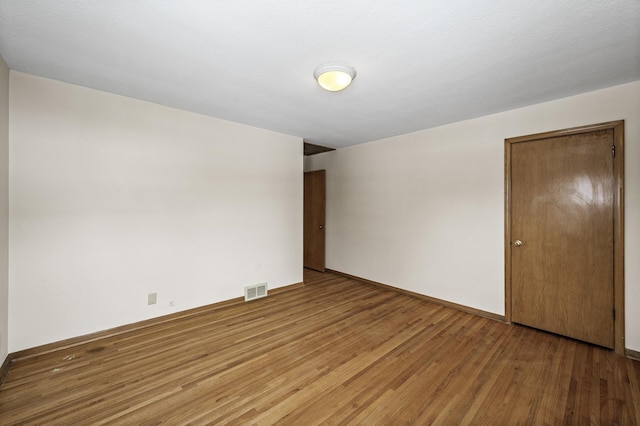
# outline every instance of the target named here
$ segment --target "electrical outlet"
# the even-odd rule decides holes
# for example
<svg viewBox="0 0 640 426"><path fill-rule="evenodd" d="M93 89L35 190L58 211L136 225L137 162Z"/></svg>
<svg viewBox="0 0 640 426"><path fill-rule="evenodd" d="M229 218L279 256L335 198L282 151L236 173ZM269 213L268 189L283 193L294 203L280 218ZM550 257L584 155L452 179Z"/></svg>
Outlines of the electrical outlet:
<svg viewBox="0 0 640 426"><path fill-rule="evenodd" d="M173 300L169 302L169 306L171 307L175 306L175 300L174 302Z"/></svg>
<svg viewBox="0 0 640 426"><path fill-rule="evenodd" d="M153 305L157 303L157 293L149 293L148 296L148 305Z"/></svg>

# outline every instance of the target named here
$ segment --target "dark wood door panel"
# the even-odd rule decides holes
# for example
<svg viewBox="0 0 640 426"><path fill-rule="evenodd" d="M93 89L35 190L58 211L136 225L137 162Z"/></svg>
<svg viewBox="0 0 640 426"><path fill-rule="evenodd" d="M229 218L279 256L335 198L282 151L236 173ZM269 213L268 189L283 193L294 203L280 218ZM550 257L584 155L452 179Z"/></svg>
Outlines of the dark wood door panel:
<svg viewBox="0 0 640 426"><path fill-rule="evenodd" d="M325 169L320 171L306 172L304 176L304 267L320 271L325 271L325 197L326 175Z"/></svg>

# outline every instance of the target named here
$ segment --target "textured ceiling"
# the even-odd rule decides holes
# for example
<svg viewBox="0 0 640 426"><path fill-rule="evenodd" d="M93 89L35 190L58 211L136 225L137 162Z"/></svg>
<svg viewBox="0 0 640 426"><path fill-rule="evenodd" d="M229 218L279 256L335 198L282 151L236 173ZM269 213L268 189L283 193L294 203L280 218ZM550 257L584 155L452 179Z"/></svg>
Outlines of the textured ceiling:
<svg viewBox="0 0 640 426"><path fill-rule="evenodd" d="M298 0L174 0L83 0L0 0L0 52L12 69L302 137L315 144L341 147L409 132L640 79L640 0L421 0L417 1L333 0L314 1ZM312 73L319 64L338 60L356 67L358 76L347 90L337 93L324 92L313 80Z"/></svg>

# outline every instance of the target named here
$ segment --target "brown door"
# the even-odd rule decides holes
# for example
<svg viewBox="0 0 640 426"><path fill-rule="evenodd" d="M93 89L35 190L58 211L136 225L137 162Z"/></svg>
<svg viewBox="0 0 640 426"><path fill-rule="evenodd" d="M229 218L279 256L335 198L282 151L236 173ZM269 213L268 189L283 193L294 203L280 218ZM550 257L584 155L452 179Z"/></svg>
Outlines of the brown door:
<svg viewBox="0 0 640 426"><path fill-rule="evenodd" d="M309 172L304 173L304 267L324 272L325 268L325 177L325 170Z"/></svg>
<svg viewBox="0 0 640 426"><path fill-rule="evenodd" d="M511 144L510 160L511 186L510 232L512 321L607 347L614 348L614 213L615 189L613 147L614 143L614 130L608 129L520 142Z"/></svg>

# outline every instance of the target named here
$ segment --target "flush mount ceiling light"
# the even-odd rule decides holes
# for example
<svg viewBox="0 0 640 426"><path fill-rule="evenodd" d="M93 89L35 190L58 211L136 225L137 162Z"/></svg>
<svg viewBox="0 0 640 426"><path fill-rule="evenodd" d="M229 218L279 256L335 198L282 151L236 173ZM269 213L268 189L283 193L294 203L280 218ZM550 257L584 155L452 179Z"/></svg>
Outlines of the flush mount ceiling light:
<svg viewBox="0 0 640 426"><path fill-rule="evenodd" d="M326 90L334 92L342 90L349 86L352 81L356 76L356 70L350 66L338 63L331 63L318 66L313 74L319 85Z"/></svg>

